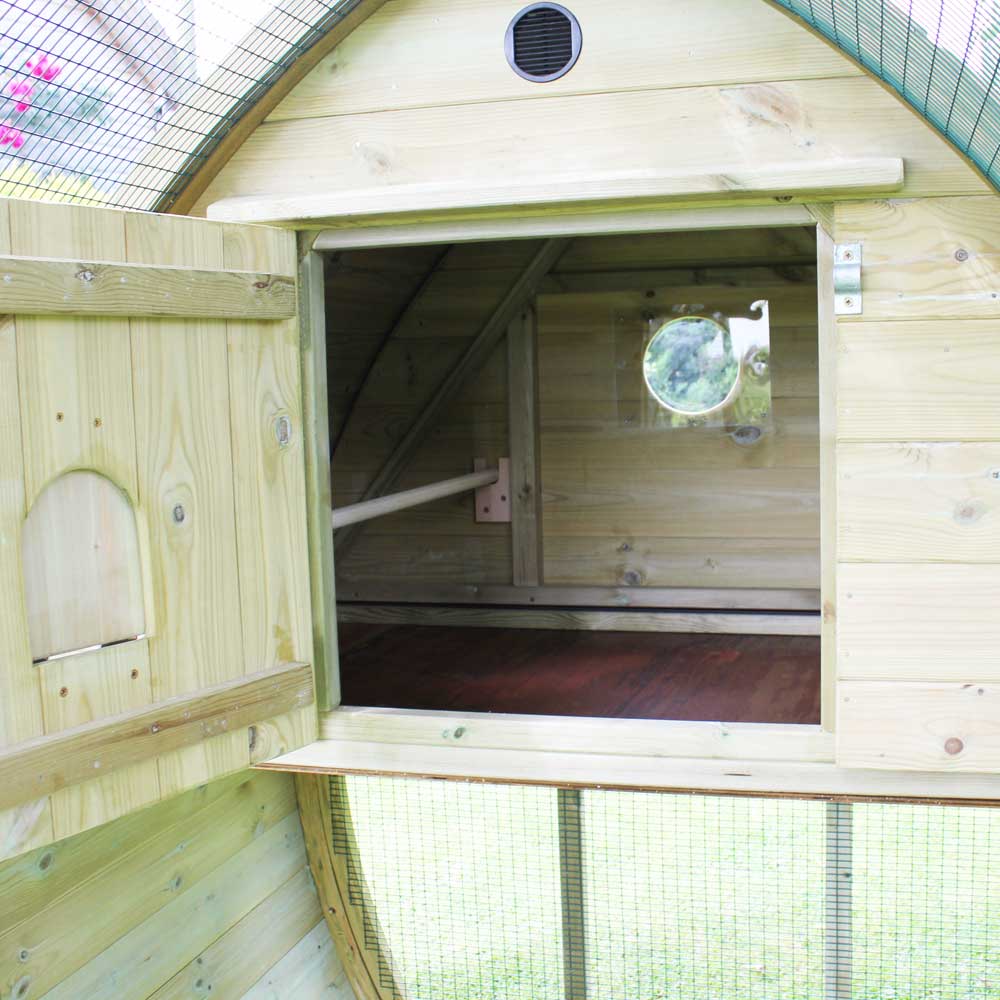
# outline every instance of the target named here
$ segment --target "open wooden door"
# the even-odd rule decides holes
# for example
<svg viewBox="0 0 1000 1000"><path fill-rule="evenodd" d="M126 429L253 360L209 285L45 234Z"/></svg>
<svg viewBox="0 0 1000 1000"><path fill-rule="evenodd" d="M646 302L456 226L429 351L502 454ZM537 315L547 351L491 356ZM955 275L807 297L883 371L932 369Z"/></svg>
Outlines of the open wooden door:
<svg viewBox="0 0 1000 1000"><path fill-rule="evenodd" d="M70 206L0 201L0 474L0 858L58 839L311 741L316 734L294 234L278 230Z"/></svg>

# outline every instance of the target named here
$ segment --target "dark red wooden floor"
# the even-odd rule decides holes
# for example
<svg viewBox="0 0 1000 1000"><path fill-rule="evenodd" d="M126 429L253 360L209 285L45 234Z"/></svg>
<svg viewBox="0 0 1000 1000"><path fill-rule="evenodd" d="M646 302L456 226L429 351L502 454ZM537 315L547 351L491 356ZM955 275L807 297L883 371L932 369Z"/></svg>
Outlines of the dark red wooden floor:
<svg viewBox="0 0 1000 1000"><path fill-rule="evenodd" d="M602 717L814 724L819 722L820 680L819 638L805 637L525 630L340 623L342 697L345 705Z"/></svg>

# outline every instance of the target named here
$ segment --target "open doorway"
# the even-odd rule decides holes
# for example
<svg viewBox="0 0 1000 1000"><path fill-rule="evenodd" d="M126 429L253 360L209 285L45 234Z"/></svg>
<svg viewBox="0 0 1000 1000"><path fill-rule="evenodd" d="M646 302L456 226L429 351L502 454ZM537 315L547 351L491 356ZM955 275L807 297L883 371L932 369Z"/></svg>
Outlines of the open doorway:
<svg viewBox="0 0 1000 1000"><path fill-rule="evenodd" d="M411 489L510 461L510 477L484 495L511 507L506 516L483 518L473 491L457 494L340 529L335 537L342 699L348 705L576 716L816 724L820 721L819 391L815 228L801 226L473 243L341 251L326 260L328 373L334 507L342 509L371 496ZM493 335L474 364L462 368L485 330Z"/></svg>

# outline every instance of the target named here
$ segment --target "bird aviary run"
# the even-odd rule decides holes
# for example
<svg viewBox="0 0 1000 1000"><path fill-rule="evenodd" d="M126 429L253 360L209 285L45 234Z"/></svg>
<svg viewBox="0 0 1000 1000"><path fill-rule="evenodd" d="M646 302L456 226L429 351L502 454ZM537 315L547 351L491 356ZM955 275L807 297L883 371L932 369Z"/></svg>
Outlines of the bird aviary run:
<svg viewBox="0 0 1000 1000"><path fill-rule="evenodd" d="M333 848L347 872L346 894L364 928L365 946L377 956L375 974L387 996L433 1000L500 997L510 1000L716 1000L725 996L748 1000L986 1000L1000 994L1000 809L962 805L828 802L808 799L605 791L353 776L330 778Z"/></svg>
<svg viewBox="0 0 1000 1000"><path fill-rule="evenodd" d="M0 0L0 195L166 211L224 138L287 69L356 6L360 0L105 0ZM998 105L1000 54L1000 2L996 0L771 0L776 5L813 28L900 94L996 184L1000 181L1000 111Z"/></svg>

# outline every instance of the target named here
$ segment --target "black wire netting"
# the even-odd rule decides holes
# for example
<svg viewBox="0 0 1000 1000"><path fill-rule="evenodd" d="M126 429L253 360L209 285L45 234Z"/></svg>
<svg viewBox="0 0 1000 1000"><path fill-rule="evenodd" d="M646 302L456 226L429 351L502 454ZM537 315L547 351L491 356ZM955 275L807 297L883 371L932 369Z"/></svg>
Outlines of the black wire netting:
<svg viewBox="0 0 1000 1000"><path fill-rule="evenodd" d="M334 846L348 870L349 896L386 993L405 1000L814 1000L995 1000L1000 988L1000 810L975 806L825 802L809 799L604 791L353 776L330 778Z"/></svg>
<svg viewBox="0 0 1000 1000"><path fill-rule="evenodd" d="M302 53L313 45L357 4L357 0L239 0L0 0L0 194L123 208L165 210L230 130Z"/></svg>

